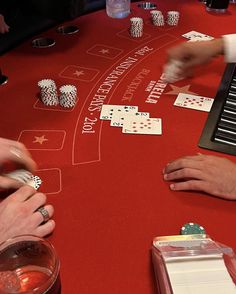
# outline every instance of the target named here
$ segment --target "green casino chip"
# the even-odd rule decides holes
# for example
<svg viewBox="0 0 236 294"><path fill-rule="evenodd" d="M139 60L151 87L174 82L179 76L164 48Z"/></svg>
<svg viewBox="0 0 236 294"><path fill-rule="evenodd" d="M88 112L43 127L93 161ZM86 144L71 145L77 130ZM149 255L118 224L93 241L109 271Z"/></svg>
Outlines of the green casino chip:
<svg viewBox="0 0 236 294"><path fill-rule="evenodd" d="M184 224L181 229L181 235L185 235L200 234L206 234L205 229L201 226L199 224L193 223L186 223L188 224Z"/></svg>

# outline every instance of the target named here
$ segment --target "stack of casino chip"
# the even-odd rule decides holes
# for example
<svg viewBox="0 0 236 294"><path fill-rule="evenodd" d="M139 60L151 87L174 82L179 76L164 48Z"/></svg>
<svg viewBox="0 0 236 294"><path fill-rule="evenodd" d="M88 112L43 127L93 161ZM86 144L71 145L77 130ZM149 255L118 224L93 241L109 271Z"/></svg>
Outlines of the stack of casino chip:
<svg viewBox="0 0 236 294"><path fill-rule="evenodd" d="M168 11L167 14L167 24L171 26L177 26L179 21L180 15L181 14L177 11Z"/></svg>
<svg viewBox="0 0 236 294"><path fill-rule="evenodd" d="M155 10L151 10L153 11L150 11L151 16L153 25L158 26L164 26L164 17L161 11Z"/></svg>
<svg viewBox="0 0 236 294"><path fill-rule="evenodd" d="M59 92L60 90L59 102L62 107L70 108L75 106L77 99L77 90L75 86L73 85L65 85L61 87L60 86Z"/></svg>
<svg viewBox="0 0 236 294"><path fill-rule="evenodd" d="M136 38L137 37L142 37L143 33L143 19L139 17L134 17L130 18L130 34L131 36Z"/></svg>
<svg viewBox="0 0 236 294"><path fill-rule="evenodd" d="M44 104L48 106L54 106L58 105L59 101L58 100L57 90L56 85L54 81L50 79L43 79L38 82L38 85L40 89L40 93L41 99Z"/></svg>

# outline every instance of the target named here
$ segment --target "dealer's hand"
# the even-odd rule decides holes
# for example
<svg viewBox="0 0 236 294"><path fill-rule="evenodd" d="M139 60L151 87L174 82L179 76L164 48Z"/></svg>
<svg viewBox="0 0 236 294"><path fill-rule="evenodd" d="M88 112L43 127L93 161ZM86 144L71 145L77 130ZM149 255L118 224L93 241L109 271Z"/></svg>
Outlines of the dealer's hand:
<svg viewBox="0 0 236 294"><path fill-rule="evenodd" d="M36 167L36 164L32 158L29 152L23 144L17 141L0 138L0 166L4 167L4 163L9 161L15 163L22 168L26 168L25 169L30 171L31 172L35 171ZM23 184L18 181L9 178L5 176L3 175L5 174L0 174L0 188L4 189L13 188L18 188L23 185Z"/></svg>
<svg viewBox="0 0 236 294"><path fill-rule="evenodd" d="M49 234L53 231L55 226L55 222L51 218L53 214L54 210L52 205L46 205L46 198L45 194L36 192L32 187L25 185L2 201L0 204L0 243L8 239L18 235L27 234L32 234L41 237L43 237ZM43 207L44 212L40 212L38 209Z"/></svg>
<svg viewBox="0 0 236 294"><path fill-rule="evenodd" d="M223 38L218 38L220 39L216 39L208 41L186 42L184 42L168 50L167 55L167 59L168 59L167 63L169 63L173 60L177 61L181 63L181 70L179 73L180 76L187 76L191 75L194 67L198 65L206 63L212 60L212 58L224 53L223 52Z"/></svg>
<svg viewBox="0 0 236 294"><path fill-rule="evenodd" d="M197 155L195 156L188 156L180 158L171 162L165 167L163 171L164 175L164 180L169 181L177 181L170 184L170 189L175 191L184 190L191 190L202 191L217 197L223 198L231 200L236 200L236 164L229 160L225 158L216 156L202 155Z"/></svg>

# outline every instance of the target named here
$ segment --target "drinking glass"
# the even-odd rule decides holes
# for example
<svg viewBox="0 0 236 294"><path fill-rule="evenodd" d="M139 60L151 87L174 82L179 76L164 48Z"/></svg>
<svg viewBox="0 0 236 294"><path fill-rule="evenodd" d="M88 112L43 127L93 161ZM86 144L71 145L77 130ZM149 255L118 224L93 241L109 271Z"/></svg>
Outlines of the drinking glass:
<svg viewBox="0 0 236 294"><path fill-rule="evenodd" d="M27 294L57 294L61 293L61 288L59 272L60 266L59 260L54 248L51 243L41 238L30 235L21 235L8 240L0 244L0 294L14 294L18 293Z"/></svg>

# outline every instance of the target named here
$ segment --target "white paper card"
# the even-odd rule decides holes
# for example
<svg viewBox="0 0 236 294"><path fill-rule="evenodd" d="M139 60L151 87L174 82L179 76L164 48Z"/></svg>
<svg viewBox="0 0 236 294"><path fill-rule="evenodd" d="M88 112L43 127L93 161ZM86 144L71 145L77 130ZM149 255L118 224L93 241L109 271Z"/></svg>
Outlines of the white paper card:
<svg viewBox="0 0 236 294"><path fill-rule="evenodd" d="M214 99L206 97L188 94L183 93L179 93L174 103L175 106L197 110L208 112L209 112L212 106Z"/></svg>

